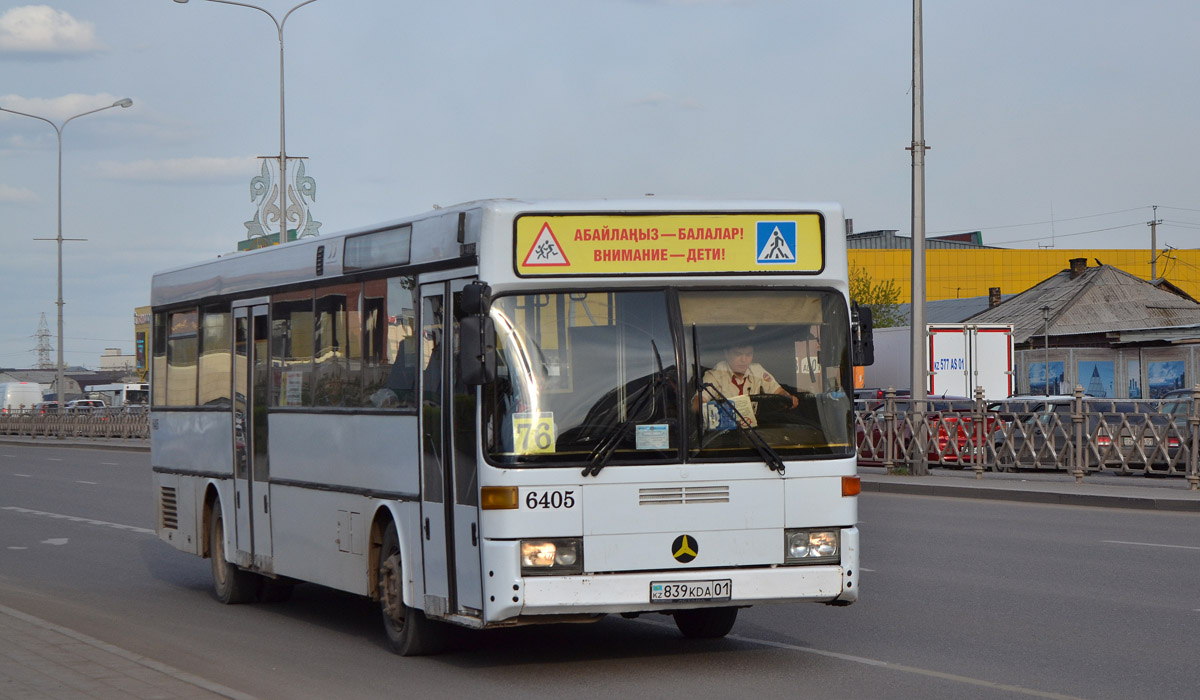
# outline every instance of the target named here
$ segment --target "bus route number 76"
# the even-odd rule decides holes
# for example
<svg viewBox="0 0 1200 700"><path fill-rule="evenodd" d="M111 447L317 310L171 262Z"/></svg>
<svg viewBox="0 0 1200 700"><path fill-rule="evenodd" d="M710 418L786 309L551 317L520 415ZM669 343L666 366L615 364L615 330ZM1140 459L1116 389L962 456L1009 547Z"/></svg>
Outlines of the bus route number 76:
<svg viewBox="0 0 1200 700"><path fill-rule="evenodd" d="M569 509L574 507L576 502L573 490L560 491L555 490L540 492L532 490L526 493L525 504L528 509Z"/></svg>

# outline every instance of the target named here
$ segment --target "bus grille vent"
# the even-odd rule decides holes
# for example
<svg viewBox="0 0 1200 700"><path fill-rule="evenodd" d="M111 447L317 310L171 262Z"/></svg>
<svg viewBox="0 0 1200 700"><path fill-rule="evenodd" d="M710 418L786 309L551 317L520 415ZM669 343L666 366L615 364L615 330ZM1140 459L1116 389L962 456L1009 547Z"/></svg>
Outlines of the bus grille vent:
<svg viewBox="0 0 1200 700"><path fill-rule="evenodd" d="M729 488L726 484L716 486L696 486L653 488L644 488L639 490L639 505L693 504L698 503L729 503Z"/></svg>
<svg viewBox="0 0 1200 700"><path fill-rule="evenodd" d="M162 527L165 529L178 530L177 492L175 488L171 487L161 487L161 497Z"/></svg>

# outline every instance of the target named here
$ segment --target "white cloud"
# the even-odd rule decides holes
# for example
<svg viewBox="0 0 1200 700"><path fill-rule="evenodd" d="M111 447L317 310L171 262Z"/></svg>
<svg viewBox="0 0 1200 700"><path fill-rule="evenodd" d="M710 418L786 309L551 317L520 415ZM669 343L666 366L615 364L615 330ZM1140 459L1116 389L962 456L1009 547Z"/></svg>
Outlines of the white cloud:
<svg viewBox="0 0 1200 700"><path fill-rule="evenodd" d="M47 5L29 5L12 8L0 16L0 53L40 54L45 55L80 54L100 51L106 48L97 38L94 25L90 22L77 20L65 11L59 11Z"/></svg>
<svg viewBox="0 0 1200 700"><path fill-rule="evenodd" d="M99 163L97 167L102 176L117 180L140 182L179 183L224 182L231 178L252 177L261 170L261 159L247 156L231 158L199 157L155 160L144 160L122 163L110 161Z"/></svg>
<svg viewBox="0 0 1200 700"><path fill-rule="evenodd" d="M677 107L685 109L698 109L701 105L697 99L690 97L679 97L663 92L653 92L634 100L630 104L634 106L659 107Z"/></svg>
<svg viewBox="0 0 1200 700"><path fill-rule="evenodd" d="M30 203L37 202L38 198L34 192L26 188L13 187L5 184L0 184L0 202L7 203Z"/></svg>

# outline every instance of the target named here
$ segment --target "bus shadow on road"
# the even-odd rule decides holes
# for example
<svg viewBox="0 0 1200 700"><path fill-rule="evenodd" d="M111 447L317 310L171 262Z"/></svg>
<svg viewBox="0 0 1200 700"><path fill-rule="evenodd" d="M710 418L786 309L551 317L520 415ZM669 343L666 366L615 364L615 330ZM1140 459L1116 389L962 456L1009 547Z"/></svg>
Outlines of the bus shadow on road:
<svg viewBox="0 0 1200 700"><path fill-rule="evenodd" d="M603 660L739 652L754 648L751 644L733 639L695 640L682 638L669 615L648 614L635 619L611 615L592 623L564 623L481 630L449 626L449 643L444 653L429 658L463 668L481 668L527 664L548 664ZM390 656L382 626L378 604L363 597L312 584L296 585L290 601L279 603L257 603L255 607L340 634L361 638Z"/></svg>

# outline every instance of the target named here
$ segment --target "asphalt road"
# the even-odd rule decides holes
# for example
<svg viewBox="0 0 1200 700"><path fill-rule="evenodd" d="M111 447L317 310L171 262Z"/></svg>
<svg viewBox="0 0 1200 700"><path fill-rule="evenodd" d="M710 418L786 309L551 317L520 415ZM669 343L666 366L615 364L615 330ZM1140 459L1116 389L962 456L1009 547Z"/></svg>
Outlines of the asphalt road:
<svg viewBox="0 0 1200 700"><path fill-rule="evenodd" d="M286 603L223 607L209 596L209 562L177 552L154 537L148 453L0 445L0 604L257 698L509 697L804 698L1195 698L1195 656L1200 608L1200 515L866 493L861 498L863 557L862 600L849 608L797 605L744 609L729 639L697 642L682 640L668 617L608 618L600 623L462 633L455 651L438 657L403 659L386 651L375 606L356 597L306 584Z"/></svg>

